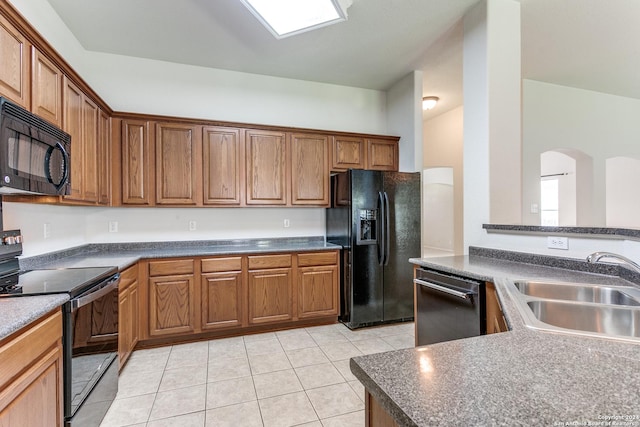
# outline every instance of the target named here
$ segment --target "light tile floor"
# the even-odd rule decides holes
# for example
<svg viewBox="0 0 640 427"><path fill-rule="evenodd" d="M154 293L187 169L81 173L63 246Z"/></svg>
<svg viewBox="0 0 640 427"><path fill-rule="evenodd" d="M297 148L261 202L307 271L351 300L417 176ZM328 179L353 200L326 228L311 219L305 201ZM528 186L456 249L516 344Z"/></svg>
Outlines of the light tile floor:
<svg viewBox="0 0 640 427"><path fill-rule="evenodd" d="M364 354L369 354L414 346L414 323L404 323L351 331L341 324L304 328L135 351L119 378L119 392L100 427L134 426L139 427L222 427L226 426L261 427L299 426L314 427L364 427L364 388L350 372L349 358Z"/></svg>

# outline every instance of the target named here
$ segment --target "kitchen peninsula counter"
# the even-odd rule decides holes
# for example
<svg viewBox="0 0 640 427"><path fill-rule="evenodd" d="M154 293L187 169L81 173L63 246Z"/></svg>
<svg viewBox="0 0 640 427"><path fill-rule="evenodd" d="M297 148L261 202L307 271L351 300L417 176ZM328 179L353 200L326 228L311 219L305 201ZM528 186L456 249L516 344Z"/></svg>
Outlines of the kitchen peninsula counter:
<svg viewBox="0 0 640 427"><path fill-rule="evenodd" d="M387 411L400 426L487 425L619 425L640 426L640 344L607 339L591 338L532 330L526 327L506 288L510 282L521 280L563 281L633 286L632 282L612 276L505 260L504 253L498 258L473 255L410 260L416 265L495 283L510 330L506 332L435 344L416 348L356 357L351 360L351 370L381 407ZM566 267L576 268L569 260Z"/></svg>
<svg viewBox="0 0 640 427"><path fill-rule="evenodd" d="M107 266L117 266L121 271L143 259L153 259L187 257L212 256L243 254L320 251L341 250L341 246L325 243L324 238L318 237L308 238L289 238L201 241L152 242L90 244L44 255L20 259L21 269L100 267Z"/></svg>
<svg viewBox="0 0 640 427"><path fill-rule="evenodd" d="M69 300L68 294L54 294L49 295L22 297L0 297L0 341L50 312L59 307Z"/></svg>

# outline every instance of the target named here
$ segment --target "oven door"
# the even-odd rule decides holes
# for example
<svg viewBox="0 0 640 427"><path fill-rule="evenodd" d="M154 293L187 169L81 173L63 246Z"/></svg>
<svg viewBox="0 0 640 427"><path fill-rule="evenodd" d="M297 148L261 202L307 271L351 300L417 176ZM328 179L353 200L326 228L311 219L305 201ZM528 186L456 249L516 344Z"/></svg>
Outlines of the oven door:
<svg viewBox="0 0 640 427"><path fill-rule="evenodd" d="M64 330L64 392L65 426L99 426L117 392L118 366L117 356L118 340L118 293L119 275L115 275L94 286L87 292L71 300L65 305Z"/></svg>

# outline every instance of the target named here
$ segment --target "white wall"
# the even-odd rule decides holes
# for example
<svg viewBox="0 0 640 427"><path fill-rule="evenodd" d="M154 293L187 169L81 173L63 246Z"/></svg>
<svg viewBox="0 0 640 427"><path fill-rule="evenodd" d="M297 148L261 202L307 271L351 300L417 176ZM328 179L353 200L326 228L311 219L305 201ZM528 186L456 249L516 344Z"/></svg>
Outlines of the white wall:
<svg viewBox="0 0 640 427"><path fill-rule="evenodd" d="M605 226L606 220L605 184L606 180L605 167L606 159L619 156L640 158L640 100L530 80L523 80L523 224L539 225L538 215L531 213L529 207L533 203L539 203L540 153L560 148L580 150L593 159L592 185L586 190L592 195L589 206L578 207L578 217L583 216L580 225ZM640 227L640 219L636 218L636 224L627 224L628 227Z"/></svg>
<svg viewBox="0 0 640 427"><path fill-rule="evenodd" d="M464 253L463 240L464 187L463 182L463 138L464 110L462 106L423 122L423 165L424 169L445 167L453 169L453 215L451 219L453 227L453 235L449 237L452 242L452 249L455 254L460 254ZM441 233L443 229L433 230L438 227L423 224L423 233L426 241L430 240L427 236L431 233ZM425 202L424 210L429 209Z"/></svg>
<svg viewBox="0 0 640 427"><path fill-rule="evenodd" d="M635 158L623 157L615 157L606 160L606 227L627 227L631 224L638 224L640 216L640 172L640 160Z"/></svg>
<svg viewBox="0 0 640 427"><path fill-rule="evenodd" d="M513 204L521 199L522 190L521 177L521 75L521 45L520 4L519 0L488 0L487 17L487 30L486 65L488 69L487 82L489 91L487 100L488 116L490 179L490 220L495 223L521 223L522 219L521 207ZM466 109L469 114L474 113Z"/></svg>
<svg viewBox="0 0 640 427"><path fill-rule="evenodd" d="M464 16L463 75L464 114L464 242L465 250L470 245L481 245L483 240L482 223L493 222L521 223L521 208L512 206L519 201L521 193L520 176L520 77L520 3L513 0L483 0Z"/></svg>
<svg viewBox="0 0 640 427"><path fill-rule="evenodd" d="M76 207L14 203L3 203L5 229L21 229L24 237L24 256L30 256L90 243L134 242L143 241L213 240L311 236L324 236L324 208L294 208L290 209L254 208L122 208ZM109 233L109 221L118 222L118 233ZM50 237L44 238L44 223L50 224ZM196 231L189 231L189 221L196 221ZM290 227L284 228L284 219L289 219Z"/></svg>
<svg viewBox="0 0 640 427"><path fill-rule="evenodd" d="M16 8L114 110L241 122L380 134L396 133L402 136L402 157L414 160L414 154L405 154L405 149L415 153L416 129L401 120L394 121L398 126L392 131L387 128L387 92L381 91L212 69L130 57L85 51L46 0L10 0ZM7 204L4 216L6 224L22 229L26 237L24 254L34 254L96 241L171 240L175 239L271 237L309 235L324 235L324 209L143 209L107 209L80 207L66 208L25 204ZM408 98L403 94L390 102L392 111L400 111L415 102L415 80L422 77L412 74L407 77L411 91ZM120 232L114 235L105 233L105 224L111 216L120 222ZM191 233L185 232L187 218L198 220L200 230ZM51 223L52 235L48 240L41 238L44 222ZM284 218L291 218L291 228L283 229L281 223ZM398 85L398 93L403 92L404 83Z"/></svg>
<svg viewBox="0 0 640 427"><path fill-rule="evenodd" d="M388 91L387 100L388 122L388 132L393 135L400 136L399 151L399 171L414 172L422 170L422 119L422 89L423 79L421 71L413 71L395 84Z"/></svg>

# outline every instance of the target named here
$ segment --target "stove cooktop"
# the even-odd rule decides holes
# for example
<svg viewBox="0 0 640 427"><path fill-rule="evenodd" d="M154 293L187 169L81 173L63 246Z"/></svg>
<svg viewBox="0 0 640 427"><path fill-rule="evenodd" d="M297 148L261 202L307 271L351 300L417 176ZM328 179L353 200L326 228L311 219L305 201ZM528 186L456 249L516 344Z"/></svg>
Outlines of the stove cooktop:
<svg viewBox="0 0 640 427"><path fill-rule="evenodd" d="M67 293L72 298L82 293L94 284L117 273L118 269L115 267L92 267L88 268L74 268L22 271L0 278L0 297L55 294L58 293Z"/></svg>

